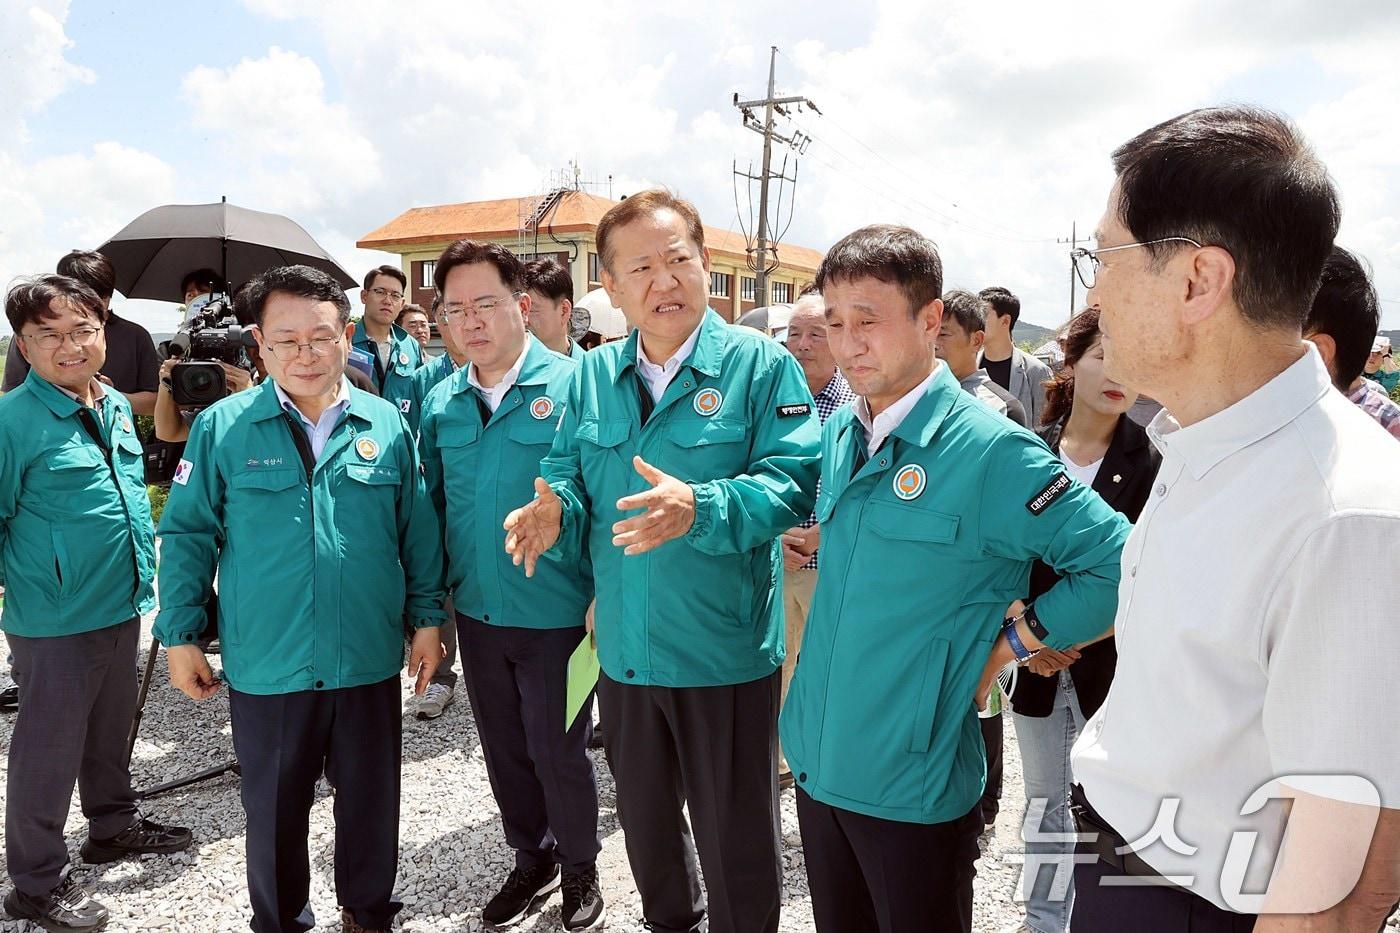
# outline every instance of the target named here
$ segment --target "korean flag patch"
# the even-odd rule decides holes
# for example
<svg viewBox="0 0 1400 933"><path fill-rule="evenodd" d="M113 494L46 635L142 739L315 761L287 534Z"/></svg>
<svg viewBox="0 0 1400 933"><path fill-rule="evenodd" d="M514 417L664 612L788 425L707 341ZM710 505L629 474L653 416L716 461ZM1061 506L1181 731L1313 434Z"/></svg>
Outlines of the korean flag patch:
<svg viewBox="0 0 1400 933"><path fill-rule="evenodd" d="M412 399L401 399L399 402L400 412L406 415L411 411Z"/></svg>
<svg viewBox="0 0 1400 933"><path fill-rule="evenodd" d="M185 459L180 459L171 482L182 485L187 485L193 466L191 462Z"/></svg>

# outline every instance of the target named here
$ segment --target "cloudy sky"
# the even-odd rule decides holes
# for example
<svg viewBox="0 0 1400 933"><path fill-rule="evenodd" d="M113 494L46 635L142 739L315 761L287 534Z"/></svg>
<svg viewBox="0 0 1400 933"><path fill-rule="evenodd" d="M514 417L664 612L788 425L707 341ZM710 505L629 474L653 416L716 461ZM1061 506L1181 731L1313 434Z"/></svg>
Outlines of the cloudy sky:
<svg viewBox="0 0 1400 933"><path fill-rule="evenodd" d="M821 249L856 226L873 221L908 222L941 244L949 286L1007 285L1022 295L1026 319L1053 327L1069 310L1067 247L1055 240L1094 229L1110 181L1109 150L1143 128L1188 108L1224 101L1249 101L1287 112L1303 126L1340 185L1346 211L1339 241L1364 255L1374 267L1387 327L1400 327L1400 5L1391 0L1186 1L1146 8L1116 2L766 3L721 1L668 8L631 2L506 4L458 0L405 4L379 0L254 0L203 3L0 0L0 281L47 269L69 248L96 246L144 210L164 203L231 202L296 218L355 275L390 256L354 249L355 240L410 206L539 193L573 160L602 194L664 183L697 203L708 224L739 229L731 167L760 159L760 138L742 128L730 96L762 97L771 45L778 45L778 90L812 97L821 109L784 124L814 139L801 159L788 241ZM154 330L173 330L173 306L130 301L126 312ZM746 224L750 199L741 187L738 204Z"/></svg>

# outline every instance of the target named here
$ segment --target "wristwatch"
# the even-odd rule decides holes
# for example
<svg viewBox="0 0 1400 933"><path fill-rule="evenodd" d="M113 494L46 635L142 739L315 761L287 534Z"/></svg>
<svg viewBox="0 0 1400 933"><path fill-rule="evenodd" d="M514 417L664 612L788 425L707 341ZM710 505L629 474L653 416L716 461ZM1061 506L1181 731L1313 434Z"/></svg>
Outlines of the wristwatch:
<svg viewBox="0 0 1400 933"><path fill-rule="evenodd" d="M1002 631L1005 636L1012 650L1018 665L1024 665L1039 651L1031 651L1024 644L1016 630L1016 624L1024 615L1020 617L1008 617L1004 619Z"/></svg>

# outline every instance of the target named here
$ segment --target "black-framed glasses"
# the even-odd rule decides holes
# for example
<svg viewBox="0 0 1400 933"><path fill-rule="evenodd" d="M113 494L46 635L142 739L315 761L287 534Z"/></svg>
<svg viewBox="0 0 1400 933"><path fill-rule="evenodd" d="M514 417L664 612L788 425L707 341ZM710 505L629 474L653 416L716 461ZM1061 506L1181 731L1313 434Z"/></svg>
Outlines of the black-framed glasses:
<svg viewBox="0 0 1400 933"><path fill-rule="evenodd" d="M469 304L457 303L448 303L443 306L442 313L448 323L459 326L465 322L469 313L474 313L483 324L488 323L498 308L505 303L518 299L522 292L513 292L509 295L490 299L482 299Z"/></svg>
<svg viewBox="0 0 1400 933"><path fill-rule="evenodd" d="M1096 249L1078 248L1072 250L1070 255L1077 276L1086 289L1092 289L1096 280L1096 274L1101 263L1099 256L1106 253L1173 242L1185 242L1197 248L1203 248L1203 245L1191 238L1179 236L1172 236L1152 240Z"/></svg>
<svg viewBox="0 0 1400 933"><path fill-rule="evenodd" d="M306 343L302 343L292 340L268 342L266 345L278 360L285 363L294 361L299 357L303 348L308 348L314 356L327 356L342 341L343 335L332 338L328 337L316 338Z"/></svg>
<svg viewBox="0 0 1400 933"><path fill-rule="evenodd" d="M80 327L68 332L48 332L37 335L20 335L23 339L45 350L51 351L60 348L66 338L71 339L75 347L82 348L92 344L101 330L93 327Z"/></svg>

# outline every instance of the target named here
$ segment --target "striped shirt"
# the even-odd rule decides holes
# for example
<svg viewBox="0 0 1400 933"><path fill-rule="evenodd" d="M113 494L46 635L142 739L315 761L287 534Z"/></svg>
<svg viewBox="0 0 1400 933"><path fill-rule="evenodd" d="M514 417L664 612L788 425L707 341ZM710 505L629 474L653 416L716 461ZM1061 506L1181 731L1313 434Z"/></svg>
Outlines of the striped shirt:
<svg viewBox="0 0 1400 933"><path fill-rule="evenodd" d="M1347 397L1373 418L1396 439L1400 439L1400 407L1386 395L1378 383L1369 379L1363 379L1353 390L1347 393Z"/></svg>
<svg viewBox="0 0 1400 933"><path fill-rule="evenodd" d="M829 416L845 405L850 404L856 396L838 369L824 388L814 395L814 402L820 421L824 424ZM818 552L814 552L810 560L798 569L818 569ZM803 529L818 524L814 513L799 524ZM820 478L816 494L820 495Z"/></svg>

